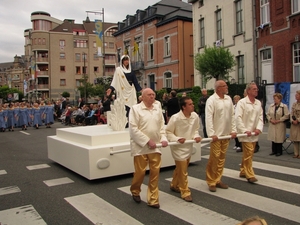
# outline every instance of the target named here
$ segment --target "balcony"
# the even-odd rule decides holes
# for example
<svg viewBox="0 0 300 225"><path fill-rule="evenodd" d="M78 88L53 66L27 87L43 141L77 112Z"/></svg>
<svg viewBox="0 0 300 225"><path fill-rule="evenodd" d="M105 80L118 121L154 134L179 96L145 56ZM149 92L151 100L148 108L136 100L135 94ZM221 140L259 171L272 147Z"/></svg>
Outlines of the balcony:
<svg viewBox="0 0 300 225"><path fill-rule="evenodd" d="M142 61L137 61L139 62L135 62L131 63L131 66L132 70L136 71L139 70L143 70L144 68L144 62Z"/></svg>
<svg viewBox="0 0 300 225"><path fill-rule="evenodd" d="M37 76L48 76L48 71L37 71L36 74L37 72Z"/></svg>
<svg viewBox="0 0 300 225"><path fill-rule="evenodd" d="M36 60L37 64L39 62L48 62L48 57L38 57Z"/></svg>
<svg viewBox="0 0 300 225"><path fill-rule="evenodd" d="M38 84L37 89L49 89L49 84Z"/></svg>

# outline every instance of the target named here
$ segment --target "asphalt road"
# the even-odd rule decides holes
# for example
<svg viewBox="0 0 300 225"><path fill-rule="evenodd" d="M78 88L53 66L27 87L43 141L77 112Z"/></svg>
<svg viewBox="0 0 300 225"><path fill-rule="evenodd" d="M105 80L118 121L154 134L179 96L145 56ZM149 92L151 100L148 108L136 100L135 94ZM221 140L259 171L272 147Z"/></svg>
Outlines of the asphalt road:
<svg viewBox="0 0 300 225"><path fill-rule="evenodd" d="M170 191L168 179L172 177L173 167L165 168L161 170L159 187L161 192L160 199L161 209L152 209L144 202L137 204L133 201L130 195L124 192L131 183L132 174L125 175L95 180L89 180L50 160L47 156L47 136L56 134L56 128L66 127L59 123L55 123L50 130L44 127L39 129L29 128L24 132L20 129L10 132L0 133L0 224L14 225L25 224L73 224L131 224L125 219L116 223L117 214L112 214L114 208L142 224L217 224L211 220L205 220L206 216L214 218L218 221L224 220L224 224L230 224L230 222L225 223L226 219L232 219L233 223L258 214L270 224L300 224L300 217L292 216L298 214L300 207L300 181L298 173L290 175L290 169L300 170L300 159L294 159L285 151L281 157L269 156L271 143L266 139L267 125L260 137L260 151L254 155L254 161L260 164L254 169L260 180L257 185L253 185L238 177L242 153L236 153L232 148L234 144L233 139L227 152L224 175L222 180L231 187L227 190L219 190L215 193L210 193L205 184L205 171L209 150L208 146L202 147L202 160L189 166L190 184L194 203L185 203L178 194ZM82 202L87 195L94 197L85 201L90 204L82 209L76 208L76 204L71 201L79 196ZM68 180L64 184L50 186L49 181L61 178ZM98 220L105 211L109 219ZM24 218L22 222L18 221L20 212L24 213ZM144 187L141 194L145 198L146 192ZM292 152L292 145L287 151ZM147 176L143 184L148 182ZM265 184L269 178L271 182ZM104 208L97 211L97 207Z"/></svg>

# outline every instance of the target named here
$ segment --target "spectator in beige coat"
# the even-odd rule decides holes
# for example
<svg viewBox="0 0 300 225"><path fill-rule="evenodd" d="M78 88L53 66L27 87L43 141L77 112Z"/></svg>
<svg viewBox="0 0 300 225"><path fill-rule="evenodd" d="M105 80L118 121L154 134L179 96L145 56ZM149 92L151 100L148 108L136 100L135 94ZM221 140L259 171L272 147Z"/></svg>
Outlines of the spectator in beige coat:
<svg viewBox="0 0 300 225"><path fill-rule="evenodd" d="M275 103L271 104L266 115L269 122L268 135L268 140L272 141L272 152L269 154L278 156L282 155L282 145L285 139L286 135L286 125L284 121L288 119L289 119L289 113L287 105L286 105L281 102L283 97L280 93L275 93L273 96L274 102Z"/></svg>
<svg viewBox="0 0 300 225"><path fill-rule="evenodd" d="M290 118L291 120L290 139L292 142L293 140L294 148L294 154L293 158L300 158L299 154L300 148L300 90L297 91L295 96L296 102L292 105Z"/></svg>

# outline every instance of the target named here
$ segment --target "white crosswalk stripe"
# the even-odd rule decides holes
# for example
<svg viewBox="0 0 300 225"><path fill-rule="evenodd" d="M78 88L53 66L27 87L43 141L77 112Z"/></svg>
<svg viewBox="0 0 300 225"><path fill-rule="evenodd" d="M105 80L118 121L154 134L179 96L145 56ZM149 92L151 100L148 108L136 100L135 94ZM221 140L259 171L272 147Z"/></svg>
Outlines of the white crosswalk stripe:
<svg viewBox="0 0 300 225"><path fill-rule="evenodd" d="M116 225L120 224L121 225L138 225L142 224L133 218L129 216L120 210L108 203L96 195L91 193L66 198L64 199L68 202L88 219L95 224Z"/></svg>
<svg viewBox="0 0 300 225"><path fill-rule="evenodd" d="M215 212L197 205L193 203L186 202L179 198L166 193L159 191L159 198L161 203L160 205L160 209L166 212L190 223L195 224L202 225L213 224L217 224L228 225L237 224L239 221L233 219L221 214ZM130 187L126 186L118 189L130 195ZM147 185L142 185L141 189L147 190ZM141 199L146 202L145 198L141 194Z"/></svg>
<svg viewBox="0 0 300 225"><path fill-rule="evenodd" d="M212 201L221 202L230 202L243 208L248 208L279 217L288 221L292 222L300 223L300 218L296 212L299 212L300 208L298 204L292 204L283 200L272 199L272 197L265 197L247 190L242 189L246 185L241 185L241 189L236 188L236 182L247 183L246 178L239 178L239 165L237 165L235 170L227 168L224 169L223 177L234 180L235 188L231 187L225 190L217 188L217 192L210 192L205 180L198 177L188 176L189 186L192 190L194 202L190 203L185 201L180 198L180 194L176 194L168 190L159 192L160 206L159 212L166 214L166 216L181 220L191 224L204 225L216 224L229 225L236 225L240 221L234 215L228 216L227 213L222 214L215 209L213 210L200 205L198 199L194 195L198 197L211 197ZM72 206L72 211L82 215L94 224L134 224L144 224L132 215L122 212L122 209L115 206L94 193L87 193L78 195L64 197L65 202ZM27 205L0 211L0 224L47 224L36 209L36 205L25 204ZM259 182L254 186L258 187L261 186L287 193L295 198L299 198L300 192L300 184L292 182L259 175L255 175ZM262 170L280 174L284 174L288 176L300 177L299 170L287 167L257 162L253 162L253 167ZM43 181L52 190L51 186L64 185L75 182L67 177ZM9 186L0 188L0 196L3 196L21 192L19 186ZM129 201L128 195L131 195L129 185L116 188L118 193ZM26 167L30 170L49 168L48 164L40 164ZM141 197L142 201L146 204L146 194L147 186L143 183ZM164 180L159 181L168 186L172 178L168 178ZM7 174L5 170L0 170L0 174ZM209 156L201 156L205 159Z"/></svg>
<svg viewBox="0 0 300 225"><path fill-rule="evenodd" d="M32 225L46 225L46 223L37 212L32 205L28 205L20 207L19 207L7 210L0 211L0 224L7 225L29 224Z"/></svg>

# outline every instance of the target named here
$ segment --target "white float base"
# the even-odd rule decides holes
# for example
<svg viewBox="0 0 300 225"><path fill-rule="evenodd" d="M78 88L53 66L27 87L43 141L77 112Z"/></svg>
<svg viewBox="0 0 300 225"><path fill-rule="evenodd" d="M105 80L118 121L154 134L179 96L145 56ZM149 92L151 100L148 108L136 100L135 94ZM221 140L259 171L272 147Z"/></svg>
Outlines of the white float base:
<svg viewBox="0 0 300 225"><path fill-rule="evenodd" d="M56 136L47 136L48 157L52 160L90 180L125 174L134 172L133 162L133 158L130 154L130 140L128 128L122 131L113 131L108 125L98 125L94 126L78 127L56 129ZM170 147L162 148L162 161L161 168L175 165L171 152ZM192 163L201 160L201 143L193 143L193 154L190 161ZM116 151L125 151L120 153L110 153Z"/></svg>

